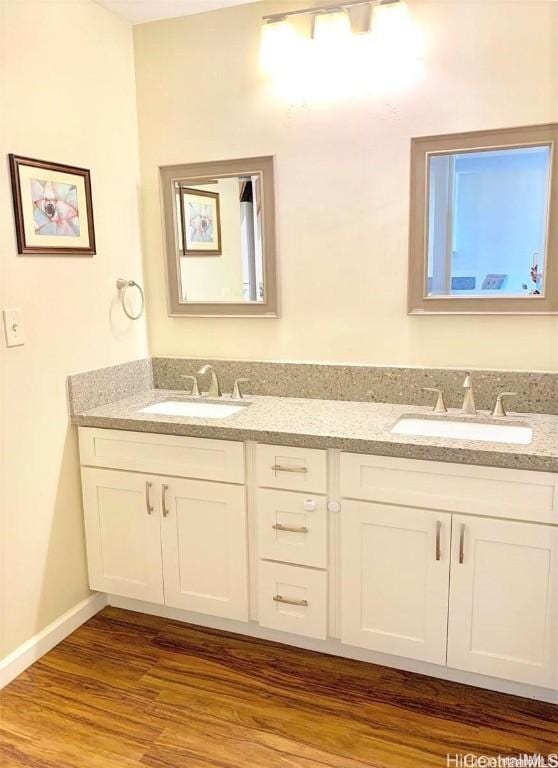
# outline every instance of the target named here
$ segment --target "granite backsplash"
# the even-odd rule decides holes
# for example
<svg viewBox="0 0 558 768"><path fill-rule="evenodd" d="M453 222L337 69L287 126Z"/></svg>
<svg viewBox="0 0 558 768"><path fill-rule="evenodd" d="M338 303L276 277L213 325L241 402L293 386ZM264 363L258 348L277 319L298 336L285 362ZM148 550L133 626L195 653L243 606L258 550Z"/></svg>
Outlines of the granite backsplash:
<svg viewBox="0 0 558 768"><path fill-rule="evenodd" d="M181 377L185 374L194 375L205 363L213 364L219 376L223 392L231 392L236 378L249 378L244 391L257 395L387 403L411 405L428 405L434 402L434 395L423 391L424 386L443 388L448 407L461 407L465 370L306 363L292 363L155 357L70 376L67 380L71 415L137 394L152 387L169 390L182 390L189 386ZM491 410L497 393L505 391L518 392L517 396L508 402L509 410L513 412L558 414L558 373L490 370L472 370L477 409ZM207 388L208 376L199 376L201 390Z"/></svg>

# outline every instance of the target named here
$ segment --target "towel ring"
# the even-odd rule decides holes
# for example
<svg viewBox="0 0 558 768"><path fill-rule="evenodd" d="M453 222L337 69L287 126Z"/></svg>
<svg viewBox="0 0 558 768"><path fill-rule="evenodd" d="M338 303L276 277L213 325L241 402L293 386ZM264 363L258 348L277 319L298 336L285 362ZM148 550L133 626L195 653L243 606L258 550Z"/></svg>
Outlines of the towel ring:
<svg viewBox="0 0 558 768"><path fill-rule="evenodd" d="M144 293L142 288L139 284L132 280L118 279L116 282L116 286L118 290L123 311L128 318L132 320L137 320L142 316L145 304ZM141 299L141 306L139 312L135 315L129 312L126 306L125 298L126 296L126 292L129 287L135 287L138 289Z"/></svg>

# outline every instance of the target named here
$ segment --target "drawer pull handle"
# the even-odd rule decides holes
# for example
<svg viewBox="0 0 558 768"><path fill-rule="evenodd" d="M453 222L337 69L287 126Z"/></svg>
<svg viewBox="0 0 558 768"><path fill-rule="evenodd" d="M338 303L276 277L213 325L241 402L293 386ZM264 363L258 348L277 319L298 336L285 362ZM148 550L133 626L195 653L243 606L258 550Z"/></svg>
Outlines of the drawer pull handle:
<svg viewBox="0 0 558 768"><path fill-rule="evenodd" d="M460 528L459 551L459 564L464 564L464 546L465 532L466 526L462 523Z"/></svg>
<svg viewBox="0 0 558 768"><path fill-rule="evenodd" d="M163 484L162 487L162 507L163 517L167 517L169 514L169 510L167 506L166 499L166 493L168 489L168 484Z"/></svg>
<svg viewBox="0 0 558 768"><path fill-rule="evenodd" d="M272 525L272 529L280 531L285 531L297 533L308 533L309 529L305 526L288 526L277 523Z"/></svg>
<svg viewBox="0 0 558 768"><path fill-rule="evenodd" d="M299 473L303 474L308 472L308 467L290 466L283 465L275 464L270 468L274 471L286 472L295 473Z"/></svg>
<svg viewBox="0 0 558 768"><path fill-rule="evenodd" d="M304 607L308 607L309 603L307 600L303 599L302 600L286 598L280 595L276 595L273 597L273 601L285 604Z"/></svg>
<svg viewBox="0 0 558 768"><path fill-rule="evenodd" d="M439 521L437 521L436 526L436 561L441 561L441 535L442 523Z"/></svg>
<svg viewBox="0 0 558 768"><path fill-rule="evenodd" d="M150 501L150 490L152 486L152 482L146 480L145 487L145 499L147 514L151 515L154 509Z"/></svg>

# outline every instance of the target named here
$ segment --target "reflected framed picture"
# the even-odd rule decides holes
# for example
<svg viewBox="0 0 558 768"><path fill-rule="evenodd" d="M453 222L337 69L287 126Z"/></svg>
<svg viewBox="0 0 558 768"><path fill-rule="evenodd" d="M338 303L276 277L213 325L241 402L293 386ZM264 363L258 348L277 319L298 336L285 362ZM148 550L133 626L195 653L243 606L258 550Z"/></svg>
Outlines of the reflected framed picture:
<svg viewBox="0 0 558 768"><path fill-rule="evenodd" d="M219 193L184 187L181 187L180 204L180 212L182 223L183 256L217 256L222 255L220 210Z"/></svg>
<svg viewBox="0 0 558 768"><path fill-rule="evenodd" d="M40 255L69 255L90 256L96 253L90 177L90 170L9 154L18 253Z"/></svg>

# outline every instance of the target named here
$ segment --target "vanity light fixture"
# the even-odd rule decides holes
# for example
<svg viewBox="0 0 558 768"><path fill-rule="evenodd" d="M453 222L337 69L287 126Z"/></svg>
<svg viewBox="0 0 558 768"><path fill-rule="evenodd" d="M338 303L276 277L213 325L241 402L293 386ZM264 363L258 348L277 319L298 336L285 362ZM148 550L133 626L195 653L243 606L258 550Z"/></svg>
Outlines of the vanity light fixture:
<svg viewBox="0 0 558 768"><path fill-rule="evenodd" d="M327 5L308 8L267 15L263 17L264 23L269 24L284 21L293 16L313 16L315 21L319 16L328 15L346 14L350 8L362 6L369 6L371 10L373 6L392 5L401 2L401 0L350 0L340 2L333 5Z"/></svg>
<svg viewBox="0 0 558 768"><path fill-rule="evenodd" d="M419 62L421 37L411 17L405 0L330 0L329 4L320 5L263 16L260 56L261 67L270 77L270 82L277 95L283 98L300 98L314 100L344 99L401 88L415 79L420 69Z"/></svg>
<svg viewBox="0 0 558 768"><path fill-rule="evenodd" d="M289 21L293 17L311 17L311 40L327 44L347 40L353 31L350 10L354 8L368 8L368 23L364 31L368 31L373 24L374 11L383 6L396 6L404 4L401 0L343 0L339 3L283 12L263 16L262 42L264 54L262 58L263 69L272 69L277 59L284 58L286 51L302 36Z"/></svg>

